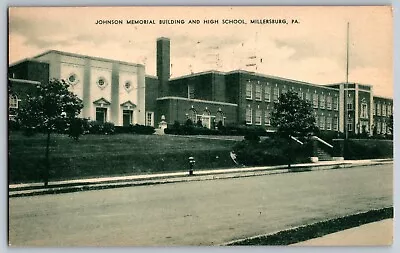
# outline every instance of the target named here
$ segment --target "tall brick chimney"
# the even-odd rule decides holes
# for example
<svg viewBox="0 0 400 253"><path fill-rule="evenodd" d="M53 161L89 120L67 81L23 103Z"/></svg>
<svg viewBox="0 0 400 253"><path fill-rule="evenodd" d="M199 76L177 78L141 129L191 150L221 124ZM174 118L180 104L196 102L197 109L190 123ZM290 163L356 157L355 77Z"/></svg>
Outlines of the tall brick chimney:
<svg viewBox="0 0 400 253"><path fill-rule="evenodd" d="M170 38L161 37L157 39L157 75L159 82L158 96L161 97L170 95L169 94L168 86L168 82L170 75Z"/></svg>

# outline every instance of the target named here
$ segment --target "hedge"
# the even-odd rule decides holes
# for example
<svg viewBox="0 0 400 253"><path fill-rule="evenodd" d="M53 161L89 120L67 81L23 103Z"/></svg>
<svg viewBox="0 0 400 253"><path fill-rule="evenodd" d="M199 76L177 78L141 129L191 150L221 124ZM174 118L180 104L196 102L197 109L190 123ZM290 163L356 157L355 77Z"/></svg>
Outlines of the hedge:
<svg viewBox="0 0 400 253"><path fill-rule="evenodd" d="M186 123L186 124L182 125L178 122L176 122L172 125L170 125L163 131L167 134L184 135L221 135L242 136L251 135L264 136L267 134L264 128L255 126L245 126L239 125L221 126L220 124L219 128L214 129L210 129L196 125Z"/></svg>
<svg viewBox="0 0 400 253"><path fill-rule="evenodd" d="M149 135L154 133L155 132L155 128L151 126L148 126L136 124L137 125L123 126L116 126L115 129L115 133L123 133L140 134L145 134Z"/></svg>
<svg viewBox="0 0 400 253"><path fill-rule="evenodd" d="M282 138L275 136L266 139L260 142L256 139L251 138L247 138L243 141L235 145L233 148L238 160L241 164L251 166L261 166L276 165L300 163L308 162L310 150L309 145L302 145L292 140Z"/></svg>
<svg viewBox="0 0 400 253"><path fill-rule="evenodd" d="M393 158L393 140L368 139L348 139L347 142L342 139L337 139L332 142L334 142L334 148L336 155L334 156L342 156L346 159L352 160L353 159L370 159L389 158Z"/></svg>

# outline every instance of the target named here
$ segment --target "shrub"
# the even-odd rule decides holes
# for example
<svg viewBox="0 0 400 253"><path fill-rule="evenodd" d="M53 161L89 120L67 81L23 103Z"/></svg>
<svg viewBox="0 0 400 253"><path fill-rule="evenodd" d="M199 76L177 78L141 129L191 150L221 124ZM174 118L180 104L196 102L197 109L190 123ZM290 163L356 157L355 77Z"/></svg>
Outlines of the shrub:
<svg viewBox="0 0 400 253"><path fill-rule="evenodd" d="M114 134L115 130L115 127L113 123L111 122L105 122L103 125L103 134L109 135L110 134Z"/></svg>
<svg viewBox="0 0 400 253"><path fill-rule="evenodd" d="M268 138L261 142L257 142L253 140L245 140L235 145L233 149L237 156L237 160L242 164L252 166L269 165L292 164L290 163L306 162L308 158L307 145L301 145L293 141L275 136L276 137Z"/></svg>
<svg viewBox="0 0 400 253"><path fill-rule="evenodd" d="M106 135L115 133L115 127L113 123L109 122L102 123L97 121L90 121L89 124L89 133L92 134L106 134Z"/></svg>
<svg viewBox="0 0 400 253"><path fill-rule="evenodd" d="M89 124L89 133L92 134L102 134L103 130L103 124L97 121L90 121Z"/></svg>
<svg viewBox="0 0 400 253"><path fill-rule="evenodd" d="M75 118L73 119L72 119L69 125L69 127L68 131L69 137L73 138L74 140L78 140L80 135L81 135L84 133L84 129L83 125L84 123L84 119L80 118Z"/></svg>
<svg viewBox="0 0 400 253"><path fill-rule="evenodd" d="M260 142L260 138L258 134L254 132L251 132L247 133L244 137L244 139L250 142L256 142L256 143Z"/></svg>
<svg viewBox="0 0 400 253"><path fill-rule="evenodd" d="M393 158L393 141L387 140L360 139L351 139L347 141L347 146L345 143L344 158L347 159L367 159L388 158Z"/></svg>
<svg viewBox="0 0 400 253"><path fill-rule="evenodd" d="M136 124L137 125L132 125L128 128L130 128L130 132L136 134L141 134L150 135L154 133L155 132L155 128L151 126L148 126Z"/></svg>

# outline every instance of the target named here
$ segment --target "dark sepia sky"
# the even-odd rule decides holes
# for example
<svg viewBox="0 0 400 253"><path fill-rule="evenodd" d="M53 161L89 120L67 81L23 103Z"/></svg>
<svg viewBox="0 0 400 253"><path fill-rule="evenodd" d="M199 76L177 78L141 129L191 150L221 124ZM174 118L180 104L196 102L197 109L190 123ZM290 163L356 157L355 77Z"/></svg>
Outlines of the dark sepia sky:
<svg viewBox="0 0 400 253"><path fill-rule="evenodd" d="M321 84L344 82L346 77L346 24L350 22L350 34L349 81L374 85L374 94L393 98L392 49L392 11L390 7L354 7L195 7L141 7L43 7L11 8L9 15L9 62L12 63L22 59L34 56L47 50L53 49L87 55L145 64L147 74L155 75L155 45L157 37L163 36L171 38L171 49L172 77L213 69L225 71L245 69L271 75ZM250 19L286 19L289 24L250 24ZM184 25L158 25L159 19L186 20ZM125 22L121 25L94 25L99 20L120 19ZM156 24L139 25L126 24L125 20L155 20ZM222 19L244 19L247 25L222 24ZM203 19L219 19L219 24L210 25L202 24ZM188 24L188 19L199 19L201 24ZM245 66L257 62L257 69ZM300 24L291 24L291 19L297 19ZM256 59L248 58L256 55Z"/></svg>

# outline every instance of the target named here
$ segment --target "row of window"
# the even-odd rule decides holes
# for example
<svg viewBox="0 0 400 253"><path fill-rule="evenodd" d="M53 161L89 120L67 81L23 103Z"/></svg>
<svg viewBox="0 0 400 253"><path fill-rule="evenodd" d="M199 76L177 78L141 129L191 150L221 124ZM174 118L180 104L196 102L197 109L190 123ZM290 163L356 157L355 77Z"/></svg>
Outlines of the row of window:
<svg viewBox="0 0 400 253"><path fill-rule="evenodd" d="M79 83L79 81L80 81L78 77L75 73L71 73L68 77L66 81L67 81L67 83L73 86ZM103 89L108 85L108 81L103 77L102 76L97 78L96 83L97 84L99 88ZM125 81L123 86L127 91L131 90L132 86L132 82L128 80L129 81Z"/></svg>
<svg viewBox="0 0 400 253"><path fill-rule="evenodd" d="M393 110L392 105L381 104L379 103L374 103L373 114L373 115L382 116L391 116L393 114Z"/></svg>
<svg viewBox="0 0 400 253"><path fill-rule="evenodd" d="M223 112L221 111L223 110L218 110L215 115L211 115L211 111L207 109L206 109L200 114L193 108L191 108L187 114L187 118L191 120L194 123L199 122L197 121L201 120L204 127L210 128L212 123L211 119L214 118L216 124L218 124L220 121L224 126L225 117Z"/></svg>
<svg viewBox="0 0 400 253"><path fill-rule="evenodd" d="M376 130L377 134L388 134L390 133L390 129L388 127L386 122L384 121L380 122L380 121L374 123L376 127Z"/></svg>
<svg viewBox="0 0 400 253"><path fill-rule="evenodd" d="M317 116L316 119L317 126L322 130L332 130L337 131L338 129L339 124L339 120L337 116L332 117L328 116ZM262 117L264 117L264 125L269 126L271 125L271 112L269 111L264 111L263 115L261 109L256 109L255 112L254 124L257 125L262 125ZM253 124L253 109L249 107L247 108L246 109L246 124Z"/></svg>
<svg viewBox="0 0 400 253"><path fill-rule="evenodd" d="M316 108L332 110L338 110L338 106L339 102L337 96L333 97L328 95L322 94L318 94L314 93L312 96L313 102L313 107ZM288 89L282 88L279 94L280 87L276 87L272 88L268 83L264 88L264 101L271 102L271 96L273 96L273 101L278 103L279 95L286 93ZM258 83L255 86L255 101L262 101L262 85ZM250 81L246 85L246 99L253 100L253 85ZM304 99L311 103L311 93L307 92L306 93L300 90L299 89L298 94L299 98Z"/></svg>
<svg viewBox="0 0 400 253"><path fill-rule="evenodd" d="M336 116L333 117L329 116L320 115L315 117L316 121L316 125L322 130L329 130L338 131L339 123L339 118Z"/></svg>
<svg viewBox="0 0 400 253"><path fill-rule="evenodd" d="M262 125L262 110L258 109L255 110L255 115L254 124L257 125ZM247 109L246 107L246 124L253 124L253 109L248 107ZM264 123L266 126L270 126L271 124L271 120L270 116L271 116L269 111L265 111L264 114Z"/></svg>

